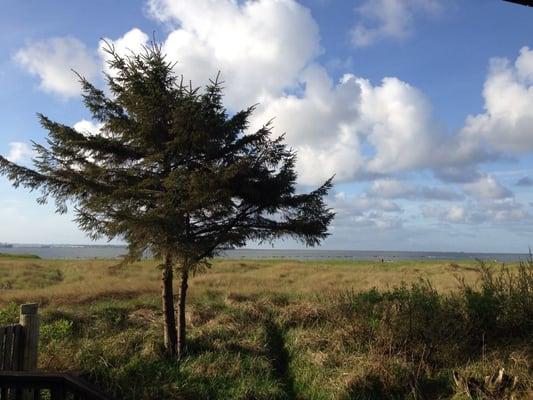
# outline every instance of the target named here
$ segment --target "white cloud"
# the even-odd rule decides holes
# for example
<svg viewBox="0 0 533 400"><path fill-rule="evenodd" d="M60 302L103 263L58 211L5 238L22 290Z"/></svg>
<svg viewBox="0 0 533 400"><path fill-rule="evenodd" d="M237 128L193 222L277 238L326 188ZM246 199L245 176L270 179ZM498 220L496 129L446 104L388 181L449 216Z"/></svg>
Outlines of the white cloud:
<svg viewBox="0 0 533 400"><path fill-rule="evenodd" d="M368 81L349 74L344 75L336 85L323 68L315 64L302 72L301 83L304 88L301 94L265 99L254 118L251 129L256 129L263 123L274 117L274 134L286 133L287 142L298 151L297 167L303 184L315 184L336 173L336 181L347 181L431 167L451 162L450 153L446 147L443 131L432 115L430 104L423 94L413 87L395 78L386 78L376 87Z"/></svg>
<svg viewBox="0 0 533 400"><path fill-rule="evenodd" d="M299 157L297 165L302 183L315 184L336 173L337 182L392 176L407 171L433 170L436 177L446 182L471 183L466 189L488 195L491 189L493 196L509 196L508 192L495 184L478 170L480 164L500 159L503 150L512 154L533 151L533 135L530 128L533 123L533 51L524 47L513 68L504 63L492 61L492 68L485 85L484 95L488 113L468 118L464 129L455 134L448 134L442 124L435 118L429 100L417 89L395 77L384 78L379 85L373 85L367 80L346 73L335 85L323 68L316 64L309 67L302 73L300 80L303 88L301 93L267 98L260 107L254 127L275 116L275 134L286 132L287 142L297 150ZM446 193L426 190L426 193L416 193L418 197L447 197ZM452 193L449 199L456 199Z"/></svg>
<svg viewBox="0 0 533 400"><path fill-rule="evenodd" d="M97 135L101 134L101 131L103 127L103 123L94 123L94 122L83 119L74 124L73 128L80 133L87 135Z"/></svg>
<svg viewBox="0 0 533 400"><path fill-rule="evenodd" d="M514 154L533 151L531 131L533 102L533 50L524 47L514 63L500 59L493 60L484 87L485 112L476 116L470 116L461 132L449 133L434 115L430 102L421 91L396 77L387 77L376 83L347 72L336 82L318 60L321 50L318 28L308 9L293 0L147 0L151 14L170 29L167 37L162 40L169 61L178 61L175 72L196 85L203 85L220 70L225 84L225 104L231 112L260 101L251 129L256 128L273 118L275 135L286 133L287 142L298 152L299 183L314 185L336 173L336 183L370 179L369 190L361 195L338 194L329 198L329 203L338 215L333 224L335 232L341 232L351 248L355 237L372 246L405 240L410 228L418 231L413 247L426 239L420 229L420 200L437 200L436 207L422 207L422 216L449 224L496 224L509 227L513 224L531 224L531 215L510 190L481 170L481 162L492 160L503 152ZM40 78L42 89L65 96L73 96L79 93L79 86L69 68L74 67L89 78L98 78L99 69L114 74L103 62L107 59L102 43L92 51L74 38L55 38L32 43L18 52L15 58L20 65ZM415 18L421 15L436 15L445 3L439 0L365 0L358 10L360 19L352 32L355 45L364 46L385 39L403 39L413 33ZM121 55L140 51L150 37L138 28L133 28L120 37L108 40ZM75 129L87 135L102 134L102 124L83 119L74 125ZM426 179L427 169L438 179L456 185L444 188L436 183L421 185L404 180L407 176ZM330 71L350 72L353 60L348 57L326 61ZM32 153L24 143L12 143L9 157L13 160L23 160ZM522 190L516 192L526 204L529 200Z"/></svg>
<svg viewBox="0 0 533 400"><path fill-rule="evenodd" d="M217 72L221 70L226 89L225 93L227 105L232 109L239 109L256 102L265 96L277 96L283 93L284 89L296 83L300 73L320 52L318 27L309 10L293 0L279 0L275 1L263 0L240 2L229 0L148 0L150 13L158 20L179 25L179 27L170 33L164 44L164 50L171 60L178 60L176 71L195 85L203 85L216 76Z"/></svg>
<svg viewBox="0 0 533 400"><path fill-rule="evenodd" d="M472 146L489 146L499 151L517 153L533 152L533 114L531 110L533 110L533 50L524 46L513 65L507 59L497 58L491 60L489 73L484 85L483 94L485 105L485 112L475 116L469 116L461 135L461 141Z"/></svg>
<svg viewBox="0 0 533 400"><path fill-rule="evenodd" d="M389 199L379 199L368 197L364 195L358 196L353 196L346 195L343 191L335 195L333 199L329 202L330 206L334 209L337 215L346 216L361 216L368 212L373 211L396 213L403 213L403 209L395 202Z"/></svg>
<svg viewBox="0 0 533 400"><path fill-rule="evenodd" d="M532 221L532 216L524 207L524 205L514 199L508 198L503 199L498 199L484 200L481 202L471 202L460 205L454 205L450 207L434 207L422 206L422 215L426 218L435 218L441 222L453 224L463 224L478 225L483 224L503 227L514 228L518 225L526 226L530 226Z"/></svg>
<svg viewBox="0 0 533 400"><path fill-rule="evenodd" d="M30 73L39 77L40 81L39 88L45 91L58 94L64 97L71 97L79 95L81 89L78 77L70 70L74 70L89 80L95 78L99 69L98 64L96 59L80 40L70 37L57 37L31 43L16 53L14 57L15 61Z"/></svg>
<svg viewBox="0 0 533 400"><path fill-rule="evenodd" d="M430 103L420 91L396 78L385 78L377 87L363 79L347 73L335 84L324 68L314 63L320 51L318 28L308 9L291 0L245 2L197 0L149 0L150 11L158 20L179 25L169 35L162 45L170 60L179 60L175 70L199 85L204 84L220 69L225 83L225 103L230 109L238 109L257 102L262 103L254 122L256 126L275 117L275 131L278 135L286 131L288 144L296 148L299 154L298 169L301 183L314 185L336 173L337 182L383 175L433 166L439 159L439 152L434 150L442 139L441 130L432 115ZM107 39L122 56L130 50L136 53L148 40L148 35L135 27L117 40ZM101 42L99 53L101 57L106 58Z"/></svg>
<svg viewBox="0 0 533 400"><path fill-rule="evenodd" d="M302 84L306 87L302 96L290 95L268 99L261 106L253 119L251 129L255 130L268 120L274 118L274 133L277 135L285 133L287 142L298 150L297 166L300 182L306 184L315 184L335 174L338 181L352 180L364 167L365 159L361 152L358 128L360 117L361 90L360 85L355 79L343 79L335 86L323 68L313 65L302 74Z"/></svg>
<svg viewBox="0 0 533 400"><path fill-rule="evenodd" d="M444 157L444 140L443 131L433 116L431 106L428 100L419 90L396 78L384 78L380 86L373 87L368 80L359 80L362 91L361 119L369 144L374 147L375 154L368 164L369 171L380 174L385 174L438 165Z"/></svg>
<svg viewBox="0 0 533 400"><path fill-rule="evenodd" d="M6 157L7 160L13 162L21 162L26 160L32 157L34 153L32 149L26 143L20 142L10 142L9 145L10 149Z"/></svg>
<svg viewBox="0 0 533 400"><path fill-rule="evenodd" d="M531 215L525 210L523 205L512 198L503 198L484 205L487 211L494 221L503 223L516 221L519 222L531 222Z"/></svg>
<svg viewBox="0 0 533 400"><path fill-rule="evenodd" d="M104 38L99 45L98 52L104 63L103 68L105 72L113 76L116 73L108 66L108 61L110 61L110 55L106 52L107 46L106 42L114 47L117 54L123 57L133 54L138 54L143 51L143 46L148 44L149 36L137 28L133 28L117 40L113 40L109 38Z"/></svg>
<svg viewBox="0 0 533 400"><path fill-rule="evenodd" d="M176 72L198 85L205 84L220 68L225 85L225 103L232 111L260 101L252 122L251 131L274 117L274 131L276 135L286 133L287 143L298 152L297 166L300 183L314 185L335 174L337 182L380 178L373 186L374 198L391 198L444 200L448 201L460 199L460 193L437 187L399 184L401 191L391 195L393 180L384 180L410 171L433 170L437 177L446 182L465 183L464 191L478 198L505 198L510 192L492 179L478 172L478 162L488 160L504 147L515 149L494 140L494 129L476 129L497 124L481 124L481 120L495 121L512 119L508 110L514 102L497 98L499 81L515 82L516 90L510 90L514 97L520 99L515 119L526 126L529 122L526 110L533 109L529 101L533 76L533 52L524 47L514 66L502 61L494 61L484 90L487 112L481 116L470 117L461 134L449 135L433 114L430 102L420 90L394 77L386 77L378 85L352 74L345 74L336 83L316 60L320 52L318 28L308 9L293 0L263 0L239 2L230 0L148 0L149 11L157 19L173 27L162 45L170 61L178 61ZM97 69L97 64L81 42L71 38L57 38L35 43L33 47L45 66L33 69L42 76L42 86L53 87L52 82L59 82L55 92L68 93L69 86L58 71L64 66L66 54L74 53L73 60L85 61L92 71ZM399 16L394 20L381 21L393 31L409 32L409 22L417 12L437 12L441 6L438 0L381 0L365 3L359 11L371 18L379 3L393 11L381 10L388 17ZM140 51L150 37L135 27L116 40L107 39L121 55ZM102 126L86 120L77 123L74 129L91 134L99 133ZM22 65L39 65L22 59L32 53L29 46L16 54ZM517 134L506 135L527 143L532 137L520 129ZM107 57L101 42L97 52L104 61ZM108 73L114 73L104 66Z"/></svg>
<svg viewBox="0 0 533 400"><path fill-rule="evenodd" d="M513 193L498 182L490 175L486 175L473 182L464 184L464 191L471 196L477 199L483 200L492 199L504 199L513 197Z"/></svg>
<svg viewBox="0 0 533 400"><path fill-rule="evenodd" d="M469 165L460 167L454 166L448 166L442 167L435 169L434 173L437 178L447 183L465 183L472 182L478 180L481 176L480 172L473 166L467 166Z"/></svg>
<svg viewBox="0 0 533 400"><path fill-rule="evenodd" d="M434 116L429 100L416 88L394 77L385 78L377 85L351 74L346 74L335 84L324 68L315 62L320 51L318 29L308 9L291 0L240 2L228 0L148 0L150 13L160 21L177 25L169 34L162 46L170 61L179 60L175 70L199 85L205 84L220 68L225 84L225 104L232 110L261 102L250 128L256 128L274 117L274 134L286 133L287 143L298 151L297 167L301 184L316 184L335 174L337 182L388 176L407 171L444 168L471 163L479 152L479 146L465 146L455 138L450 138ZM150 38L139 29L135 27L116 40L106 39L122 55L139 52ZM84 46L74 39L51 39L47 48L49 53L60 46L81 49L86 53ZM429 10L437 6L431 1L413 0L407 5ZM108 56L103 50L105 45L101 42L98 53L105 61ZM79 125L79 129L91 132L97 128ZM105 71L112 74L108 67L104 66ZM52 60L59 57L44 57ZM432 194L428 192L417 196Z"/></svg>
<svg viewBox="0 0 533 400"><path fill-rule="evenodd" d="M446 217L449 221L454 222L461 222L465 220L466 216L466 211L464 207L454 206L450 208L446 214Z"/></svg>
<svg viewBox="0 0 533 400"><path fill-rule="evenodd" d="M336 217L333 223L333 228L345 230L358 227L361 228L374 228L381 231L394 229L402 227L404 220L401 216L404 211L402 207L393 201L386 199L382 199L370 198L364 195L346 195L343 191L336 194L329 199L328 204L336 213Z"/></svg>
<svg viewBox="0 0 533 400"><path fill-rule="evenodd" d="M74 124L73 128L78 132L86 136L96 136L98 135L107 136L105 131L103 130L104 124L102 123L97 123L83 119ZM91 162L95 162L95 159L91 151L85 151L84 154L87 160ZM71 168L78 169L82 167L79 165L71 165Z"/></svg>
<svg viewBox="0 0 533 400"><path fill-rule="evenodd" d="M440 0L366 0L361 6L356 8L356 12L359 20L351 31L352 41L356 46L361 47L370 45L380 40L389 38L396 39L404 39L412 34L415 17L420 14L428 14L432 15L436 14L442 10L442 5Z"/></svg>
<svg viewBox="0 0 533 400"><path fill-rule="evenodd" d="M443 223L456 224L479 224L487 222L487 215L483 213L479 213L477 209L472 208L471 205L452 205L454 206L447 207L421 206L422 214L425 218L430 219L434 218Z"/></svg>
<svg viewBox="0 0 533 400"><path fill-rule="evenodd" d="M420 185L420 186L406 182L390 179L375 180L368 192L370 196L374 196L380 198L398 199L425 200L450 201L462 199L463 196L455 191L444 187L436 187Z"/></svg>
<svg viewBox="0 0 533 400"><path fill-rule="evenodd" d="M380 180L374 181L369 191L371 195L378 196L385 198L399 198L404 197L408 194L411 194L414 190L414 185L405 185L405 183L397 180L388 179L386 180Z"/></svg>
<svg viewBox="0 0 533 400"><path fill-rule="evenodd" d="M404 210L397 204L390 200L384 199L373 199L362 196L347 196L343 193L338 193L330 202L330 207L336 212L336 217L333 223L334 229L338 229L364 227L375 228L381 230L387 230L399 228L403 225L404 219L400 216Z"/></svg>

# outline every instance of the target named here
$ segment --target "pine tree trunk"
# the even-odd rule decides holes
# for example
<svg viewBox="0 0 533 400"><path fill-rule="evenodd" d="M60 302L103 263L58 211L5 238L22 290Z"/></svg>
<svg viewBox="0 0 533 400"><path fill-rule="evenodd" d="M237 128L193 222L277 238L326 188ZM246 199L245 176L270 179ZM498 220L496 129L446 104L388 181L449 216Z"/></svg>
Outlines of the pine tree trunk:
<svg viewBox="0 0 533 400"><path fill-rule="evenodd" d="M173 357L177 355L177 339L176 322L174 302L173 285L173 267L171 258L167 256L164 263L162 273L162 280L161 289L164 319L164 346L168 354Z"/></svg>
<svg viewBox="0 0 533 400"><path fill-rule="evenodd" d="M184 266L181 272L181 280L179 296L178 309L178 357L181 358L184 356L186 347L186 317L185 313L186 305L186 297L188 286L188 274L189 272L186 266Z"/></svg>

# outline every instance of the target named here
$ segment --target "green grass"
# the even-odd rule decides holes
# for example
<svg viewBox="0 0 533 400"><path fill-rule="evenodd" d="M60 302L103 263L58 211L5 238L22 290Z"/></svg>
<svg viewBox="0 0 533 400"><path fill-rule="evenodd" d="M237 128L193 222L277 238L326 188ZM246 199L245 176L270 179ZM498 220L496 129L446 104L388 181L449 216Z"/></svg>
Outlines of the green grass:
<svg viewBox="0 0 533 400"><path fill-rule="evenodd" d="M42 321L39 364L42 369L82 371L94 383L119 399L431 399L468 398L453 384L452 371L457 371L466 380L474 378L481 381L501 367L519 381L512 394L518 399L530 399L532 387L533 264L481 267L475 262L430 261L358 262L348 261L216 260L213 268L192 278L187 316L189 337L188 356L179 365L163 357L158 272L154 261L145 261L126 268L118 268L114 260L33 260L3 257L0 261L0 325L16 321L18 304L35 300L41 304ZM487 391L477 398L504 399L511 395Z"/></svg>
<svg viewBox="0 0 533 400"><path fill-rule="evenodd" d="M10 258L10 259L14 258L33 259L40 259L40 257L36 255L28 254L19 254L1 253L0 251L0 258Z"/></svg>

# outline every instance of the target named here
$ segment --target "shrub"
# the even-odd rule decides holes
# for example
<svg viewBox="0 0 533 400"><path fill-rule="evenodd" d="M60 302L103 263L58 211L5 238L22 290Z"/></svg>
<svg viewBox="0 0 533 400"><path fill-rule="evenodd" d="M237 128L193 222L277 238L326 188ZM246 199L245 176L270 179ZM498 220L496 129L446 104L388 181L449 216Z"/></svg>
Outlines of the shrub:
<svg viewBox="0 0 533 400"><path fill-rule="evenodd" d="M12 302L13 303L9 303L6 307L2 308L0 308L0 325L4 325L17 323L18 322L19 314L19 307L16 303Z"/></svg>
<svg viewBox="0 0 533 400"><path fill-rule="evenodd" d="M480 289L478 290L469 285L462 284L462 293L464 297L468 319L470 336L477 333L477 337L486 336L494 339L498 338L529 335L533 330L533 261L531 255L526 262L520 263L517 272L512 272L503 264L497 274L494 269L482 262L479 266L480 278Z"/></svg>
<svg viewBox="0 0 533 400"><path fill-rule="evenodd" d="M42 339L46 341L58 340L62 340L71 337L74 331L74 326L73 321L65 319L60 319L49 323L45 323L40 326L40 334Z"/></svg>
<svg viewBox="0 0 533 400"><path fill-rule="evenodd" d="M530 336L533 331L533 262L530 258L526 263L522 263L516 272L504 266L497 273L481 261L478 268L480 276L479 285L475 287L463 283L459 293L442 294L432 287L430 282L422 280L410 286L404 284L382 293L374 289L363 293L345 292L333 300L335 311L332 315L336 318L335 322L342 332L343 339L346 345L356 351L369 350L376 354L401 357L426 363L433 367L451 365L462 359L478 354L485 340L507 341Z"/></svg>

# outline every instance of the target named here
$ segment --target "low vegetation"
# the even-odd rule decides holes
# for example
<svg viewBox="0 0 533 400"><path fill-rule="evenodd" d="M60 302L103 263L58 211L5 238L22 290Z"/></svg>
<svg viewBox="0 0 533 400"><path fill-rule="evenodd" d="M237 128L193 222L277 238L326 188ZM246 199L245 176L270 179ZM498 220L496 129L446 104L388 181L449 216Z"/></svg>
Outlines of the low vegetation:
<svg viewBox="0 0 533 400"><path fill-rule="evenodd" d="M28 254L16 254L4 253L0 252L0 258L17 258L36 259L40 259L40 257L36 255Z"/></svg>
<svg viewBox="0 0 533 400"><path fill-rule="evenodd" d="M191 280L188 320L191 330L188 354L179 364L165 357L159 332L163 317L160 308L158 272L153 261L145 261L126 268L118 267L114 261L57 261L11 258L1 258L0 263L0 324L16 321L20 302L39 301L42 315L40 367L44 369L80 371L106 391L122 399L180 398L185 399L521 399L531 398L533 385L533 262L505 266L470 262L434 262L270 261L217 260L214 267Z"/></svg>

